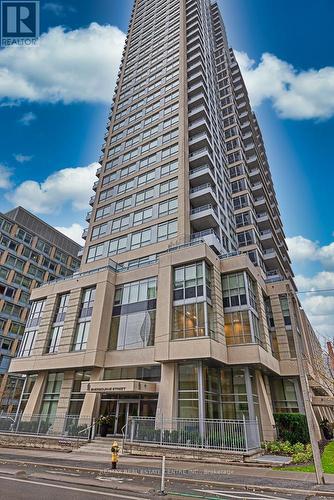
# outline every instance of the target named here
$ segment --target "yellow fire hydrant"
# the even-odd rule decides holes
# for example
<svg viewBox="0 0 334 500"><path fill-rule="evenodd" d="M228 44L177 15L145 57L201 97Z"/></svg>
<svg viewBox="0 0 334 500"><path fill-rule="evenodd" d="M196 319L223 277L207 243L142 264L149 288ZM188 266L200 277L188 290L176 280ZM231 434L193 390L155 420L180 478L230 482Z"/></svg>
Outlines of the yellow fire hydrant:
<svg viewBox="0 0 334 500"><path fill-rule="evenodd" d="M119 457L119 446L117 442L115 441L114 441L111 448L111 455L112 469L116 469L117 468L117 464Z"/></svg>

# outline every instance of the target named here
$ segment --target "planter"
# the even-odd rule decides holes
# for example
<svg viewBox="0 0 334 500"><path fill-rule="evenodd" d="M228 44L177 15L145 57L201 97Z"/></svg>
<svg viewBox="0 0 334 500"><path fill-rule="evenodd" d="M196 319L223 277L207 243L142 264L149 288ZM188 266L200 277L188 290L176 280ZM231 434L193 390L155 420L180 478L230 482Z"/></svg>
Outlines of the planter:
<svg viewBox="0 0 334 500"><path fill-rule="evenodd" d="M109 425L107 424L101 424L100 427L100 436L102 437L106 437L108 432L108 429Z"/></svg>

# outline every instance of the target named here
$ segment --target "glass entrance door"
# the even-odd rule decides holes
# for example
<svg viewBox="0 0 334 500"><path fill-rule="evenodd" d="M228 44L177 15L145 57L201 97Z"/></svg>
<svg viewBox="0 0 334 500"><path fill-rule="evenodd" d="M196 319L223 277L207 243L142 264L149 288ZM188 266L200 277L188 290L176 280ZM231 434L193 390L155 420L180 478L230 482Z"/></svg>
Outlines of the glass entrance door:
<svg viewBox="0 0 334 500"><path fill-rule="evenodd" d="M122 430L128 422L128 418L132 416L139 416L139 401L118 401L117 408L115 423L115 434L122 435Z"/></svg>

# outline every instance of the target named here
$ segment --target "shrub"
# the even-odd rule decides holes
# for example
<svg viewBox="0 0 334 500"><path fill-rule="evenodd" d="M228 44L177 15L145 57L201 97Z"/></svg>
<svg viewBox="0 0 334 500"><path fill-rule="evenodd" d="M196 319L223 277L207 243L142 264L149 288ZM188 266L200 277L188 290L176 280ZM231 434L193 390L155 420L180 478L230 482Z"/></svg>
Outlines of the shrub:
<svg viewBox="0 0 334 500"><path fill-rule="evenodd" d="M295 444L299 442L305 444L309 442L309 435L307 421L305 415L297 413L275 413L274 416L278 433L279 439L283 441L288 441L292 444Z"/></svg>
<svg viewBox="0 0 334 500"><path fill-rule="evenodd" d="M312 458L312 453L311 456L306 452L298 452L300 453L295 453L292 457L292 463L297 464L310 462L310 461Z"/></svg>
<svg viewBox="0 0 334 500"><path fill-rule="evenodd" d="M293 452L294 454L298 453L302 453L309 445L311 448L311 445L309 444L306 445L306 448L303 443L298 442L293 445Z"/></svg>

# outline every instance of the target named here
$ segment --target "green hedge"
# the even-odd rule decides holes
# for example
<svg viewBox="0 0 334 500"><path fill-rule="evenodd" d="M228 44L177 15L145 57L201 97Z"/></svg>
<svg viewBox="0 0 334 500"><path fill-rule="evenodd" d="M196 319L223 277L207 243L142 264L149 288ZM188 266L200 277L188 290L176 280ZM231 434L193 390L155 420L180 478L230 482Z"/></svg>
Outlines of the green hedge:
<svg viewBox="0 0 334 500"><path fill-rule="evenodd" d="M304 414L296 413L274 413L274 417L278 433L278 439L282 441L289 441L292 445L299 442L305 444L310 441L306 417Z"/></svg>

